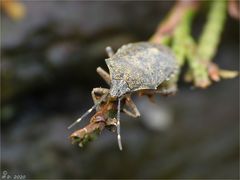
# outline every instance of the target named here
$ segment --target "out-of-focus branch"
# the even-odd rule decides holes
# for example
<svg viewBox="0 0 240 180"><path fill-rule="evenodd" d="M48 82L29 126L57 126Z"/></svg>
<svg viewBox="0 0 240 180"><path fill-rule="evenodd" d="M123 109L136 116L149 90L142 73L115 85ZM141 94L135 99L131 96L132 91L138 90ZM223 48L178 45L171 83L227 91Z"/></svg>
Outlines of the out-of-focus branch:
<svg viewBox="0 0 240 180"><path fill-rule="evenodd" d="M220 40L220 36L224 26L227 13L226 9L227 5L225 0L220 0L222 1L212 1L211 7L208 15L208 19L203 31L203 32L200 38L197 51L193 60L194 61L195 61L197 65L193 66L193 73L195 86L201 87L204 88L211 84L210 83L208 72L209 64L209 63L213 58L213 57L216 53L217 48ZM214 79L212 80L218 81L220 77L214 76L213 75ZM191 61L189 61L190 63L191 65Z"/></svg>
<svg viewBox="0 0 240 180"><path fill-rule="evenodd" d="M190 52L190 50L193 54L195 50L195 44L192 39L190 34L191 32L191 24L195 14L196 14L196 8L192 9L189 9L185 14L182 21L176 29L174 35L173 33L172 47L171 45L173 52L174 52L177 59L178 65L179 65L179 69L178 73L174 78L170 80L170 83L175 84L177 84L181 70L181 68L184 64L185 63L188 52Z"/></svg>
<svg viewBox="0 0 240 180"><path fill-rule="evenodd" d="M187 12L191 11L195 11L198 8L199 2L193 0L191 1L179 0L172 9L169 14L167 18L161 23L159 25L156 31L150 39L151 42L166 44L170 39L176 29L181 22L184 18Z"/></svg>
<svg viewBox="0 0 240 180"><path fill-rule="evenodd" d="M9 17L15 20L19 20L23 18L25 15L26 10L24 5L20 2L17 0L0 0L1 8L1 10L5 12Z"/></svg>
<svg viewBox="0 0 240 180"><path fill-rule="evenodd" d="M179 67L179 69L178 74L171 79L168 84L176 86L179 76L181 68L184 64L186 59L187 53L187 48L189 45L189 43L191 28L192 21L196 13L200 6L200 2L195 0L189 1L182 0L178 1L170 12L168 16L158 27L156 31L152 37L150 39L151 42L158 43L170 46L173 51L175 54Z"/></svg>
<svg viewBox="0 0 240 180"><path fill-rule="evenodd" d="M178 1L171 11L166 19L159 26L154 34L150 39L151 42L158 43L169 46L175 54L179 67L179 71L177 75L170 80L169 84L176 84L178 80L181 67L184 65L186 60L187 60L189 67L188 71L187 71L185 80L189 82L193 81L196 87L205 88L211 84L211 80L218 81L222 78L232 78L237 76L239 72L233 71L228 71L219 69L217 65L212 63L213 57L215 56L225 22L226 17L227 13L227 0L222 0L220 1L216 0L208 2L211 5L208 13L207 20L202 33L197 44L191 35L192 22L195 15L200 6L201 1L186 1ZM229 7L231 4L232 9L236 8L236 1L229 1Z"/></svg>
<svg viewBox="0 0 240 180"><path fill-rule="evenodd" d="M225 21L227 14L227 2L224 0L219 1L213 1L209 3L211 3L211 7L208 14L207 21L199 40L196 51L194 55L190 55L188 58L189 65L193 76L194 85L197 87L204 88L208 87L211 83L211 80L216 81L220 81L220 76L224 78L225 77L220 75L220 70L216 65L212 63L213 57L215 56L222 32L224 27ZM237 72L231 72L231 75L236 74L237 76Z"/></svg>
<svg viewBox="0 0 240 180"><path fill-rule="evenodd" d="M229 0L228 3L228 12L230 16L236 19L240 20L240 6L239 1L235 0Z"/></svg>

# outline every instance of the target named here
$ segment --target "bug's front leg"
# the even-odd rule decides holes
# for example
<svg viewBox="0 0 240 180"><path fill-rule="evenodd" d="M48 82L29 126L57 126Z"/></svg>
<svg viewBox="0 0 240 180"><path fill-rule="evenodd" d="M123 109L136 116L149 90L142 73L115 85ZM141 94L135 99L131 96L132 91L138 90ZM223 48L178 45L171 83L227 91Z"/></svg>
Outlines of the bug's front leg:
<svg viewBox="0 0 240 180"><path fill-rule="evenodd" d="M97 104L100 98L104 95L108 94L109 90L110 89L104 88L94 88L91 93L93 101L94 101L94 104Z"/></svg>
<svg viewBox="0 0 240 180"><path fill-rule="evenodd" d="M132 117L136 118L140 116L140 113L138 109L137 108L137 107L132 100L131 97L127 97L125 101L126 104L125 104L129 109L129 110L125 108L123 108L123 112L124 112L128 115Z"/></svg>

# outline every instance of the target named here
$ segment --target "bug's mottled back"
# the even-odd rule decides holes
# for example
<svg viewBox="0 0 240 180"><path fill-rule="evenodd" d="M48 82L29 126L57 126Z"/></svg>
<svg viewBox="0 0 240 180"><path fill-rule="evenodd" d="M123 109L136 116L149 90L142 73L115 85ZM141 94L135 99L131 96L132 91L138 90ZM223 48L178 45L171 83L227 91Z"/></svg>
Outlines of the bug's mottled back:
<svg viewBox="0 0 240 180"><path fill-rule="evenodd" d="M176 70L177 64L174 56L171 51L167 48L160 45L147 42L139 42L125 45L120 48L110 59L106 59L106 63L110 71L110 75L112 80L124 80L128 85L130 91L136 91L142 89L156 89L161 83L169 78Z"/></svg>

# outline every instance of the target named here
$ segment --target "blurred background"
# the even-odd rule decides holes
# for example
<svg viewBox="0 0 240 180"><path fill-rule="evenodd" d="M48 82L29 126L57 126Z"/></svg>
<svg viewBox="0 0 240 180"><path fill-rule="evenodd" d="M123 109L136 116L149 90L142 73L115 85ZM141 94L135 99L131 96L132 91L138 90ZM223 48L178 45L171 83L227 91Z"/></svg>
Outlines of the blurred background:
<svg viewBox="0 0 240 180"><path fill-rule="evenodd" d="M238 178L239 172L239 79L225 80L215 84L206 90L192 89L190 85L180 81L177 95L169 97L156 96L156 104L150 103L146 97L135 97L134 100L139 108L142 118L135 119L122 115L121 127L122 131L123 152L119 151L115 134L105 130L96 140L81 148L76 145L72 145L68 137L73 131L81 128L89 121L88 117L71 131L66 128L93 104L90 93L93 87L108 87L96 72L96 67L101 66L107 70L104 60L106 58L105 47L111 45L115 51L122 45L130 42L145 41L153 34L159 22L164 18L174 2L97 2L75 1L23 1L26 13L22 19L17 21L12 19L1 12L1 177L4 169L11 175L26 175L27 179L38 178L186 178L214 178L218 179L227 178ZM239 70L239 22L228 17L219 49L214 61L222 68L235 70ZM193 33L197 38L206 19L206 9L203 8L194 22Z"/></svg>

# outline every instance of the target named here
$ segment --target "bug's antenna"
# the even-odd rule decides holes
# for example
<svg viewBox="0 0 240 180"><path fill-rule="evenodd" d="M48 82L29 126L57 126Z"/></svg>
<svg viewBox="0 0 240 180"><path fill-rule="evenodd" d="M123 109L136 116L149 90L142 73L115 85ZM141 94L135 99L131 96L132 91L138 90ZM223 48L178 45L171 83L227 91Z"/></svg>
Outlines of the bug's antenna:
<svg viewBox="0 0 240 180"><path fill-rule="evenodd" d="M103 101L104 101L108 94L109 93L106 94L94 105L87 111L78 119L67 128L69 129L71 128L78 123L90 113L91 113L93 109L94 109Z"/></svg>
<svg viewBox="0 0 240 180"><path fill-rule="evenodd" d="M118 119L117 124L117 131L118 145L120 150L122 150L121 136L120 133L120 108L121 98L118 98L118 102L117 117L117 121Z"/></svg>

